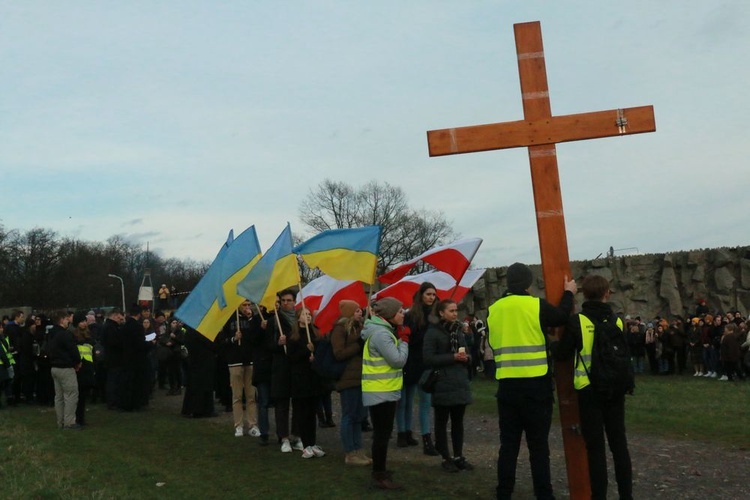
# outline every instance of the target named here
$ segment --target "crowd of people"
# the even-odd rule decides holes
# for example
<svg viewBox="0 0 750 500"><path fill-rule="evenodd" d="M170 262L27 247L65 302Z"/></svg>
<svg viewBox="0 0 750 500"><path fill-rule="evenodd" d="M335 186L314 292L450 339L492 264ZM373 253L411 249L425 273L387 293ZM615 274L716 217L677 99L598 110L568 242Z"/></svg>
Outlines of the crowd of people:
<svg viewBox="0 0 750 500"><path fill-rule="evenodd" d="M420 445L423 455L438 457L441 469L450 473L474 469L463 453L465 409L472 402L471 379L481 373L500 384L497 395L501 446L498 461L498 498L511 497L521 436L527 434L536 496L551 497L547 438L551 422L552 386L548 363L548 338L508 333L566 325L572 313L575 282L566 282L566 292L559 307L528 295L528 268L520 264L508 276L508 292L491 307L487 324L475 318L459 319L457 303L439 298L432 283L421 284L408 311L396 298L381 298L365 312L355 301L343 300L339 303L340 316L330 334L321 334L314 329L313 311L296 306L293 290L279 292L275 310L268 311L245 300L213 341L162 312L135 305L126 313L116 307L106 313L58 311L47 316L16 311L4 319L0 328L0 407L27 404L55 406L58 427L67 431L86 428L86 402L105 404L112 411L138 411L146 407L157 390L168 396L183 396L181 415L193 418L217 416L216 406L232 414L234 436L254 436L262 447L271 444L272 428L269 410L273 408L274 440L282 453L299 452L304 460L327 455L317 438L317 428L333 428L332 392L339 392L341 408L339 434L345 465L370 467L376 488L401 489L386 466L389 441L396 427L396 446L406 448ZM688 374L725 380L745 379L750 372L748 320L738 312L710 313L702 302L693 317L647 320L625 316L618 324L626 336L634 372L670 375ZM582 320L576 319L566 350L584 352L587 340ZM584 313L597 315L610 292L583 290L595 299L584 304ZM341 368L336 376L328 376L319 366L328 350ZM590 464L601 479L603 437L588 449L599 460ZM373 430L370 456L364 450L363 433ZM617 460L629 472L630 465L626 447ZM579 379L575 389L585 389L589 382ZM624 419L624 406L611 418ZM633 479L622 471L624 485ZM601 407L595 397L590 407ZM620 407L610 401L604 407Z"/></svg>

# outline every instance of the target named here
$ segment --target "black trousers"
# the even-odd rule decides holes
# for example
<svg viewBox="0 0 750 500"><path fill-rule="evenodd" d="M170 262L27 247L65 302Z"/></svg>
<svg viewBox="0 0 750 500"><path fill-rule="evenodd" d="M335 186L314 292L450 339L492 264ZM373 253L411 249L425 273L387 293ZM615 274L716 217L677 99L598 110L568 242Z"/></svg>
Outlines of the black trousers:
<svg viewBox="0 0 750 500"><path fill-rule="evenodd" d="M316 431L317 427L316 416L317 408L320 400L319 396L310 397L292 398L292 415L293 429L295 424L299 430L299 435L305 447L316 445Z"/></svg>
<svg viewBox="0 0 750 500"><path fill-rule="evenodd" d="M581 424L581 429L587 449L592 500L606 499L608 483L605 449L605 434L612 454L620 499L627 500L632 498L632 470L631 461L627 445L624 417L624 395L607 398L595 393L589 388L578 391L578 396Z"/></svg>
<svg viewBox="0 0 750 500"><path fill-rule="evenodd" d="M464 454L462 452L464 437L464 427L463 422L466 405L457 405L453 406L434 406L435 418L435 436L436 438L435 447L444 459L451 459L448 447L447 438L447 426L449 418L451 423L451 438L453 449L453 457L460 457Z"/></svg>
<svg viewBox="0 0 750 500"><path fill-rule="evenodd" d="M393 428L397 402L385 402L369 407L373 427L372 448L373 472L385 472L387 458L388 444Z"/></svg>
<svg viewBox="0 0 750 500"><path fill-rule="evenodd" d="M548 437L551 424L553 400L551 387L542 391L530 391L520 390L504 391L500 389L497 396L498 413L500 433L500 447L497 466L498 483L496 496L499 500L511 498L515 484L518 453L520 449L521 437L525 432L530 463L535 497L539 499L554 499L551 480Z"/></svg>

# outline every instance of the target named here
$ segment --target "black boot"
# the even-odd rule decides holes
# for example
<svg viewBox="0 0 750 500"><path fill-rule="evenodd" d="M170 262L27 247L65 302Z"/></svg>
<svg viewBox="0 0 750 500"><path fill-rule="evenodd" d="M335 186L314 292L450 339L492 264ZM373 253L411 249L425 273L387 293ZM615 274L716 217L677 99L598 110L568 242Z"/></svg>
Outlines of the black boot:
<svg viewBox="0 0 750 500"><path fill-rule="evenodd" d="M412 434L412 431L406 431L406 441L409 446L418 446L419 442L415 439L414 438Z"/></svg>
<svg viewBox="0 0 750 500"><path fill-rule="evenodd" d="M397 447L401 448L409 446L408 445L407 436L407 432L399 432L397 435Z"/></svg>
<svg viewBox="0 0 750 500"><path fill-rule="evenodd" d="M441 454L436 450L432 441L431 434L427 433L422 436L423 446L423 454L431 456L438 456Z"/></svg>

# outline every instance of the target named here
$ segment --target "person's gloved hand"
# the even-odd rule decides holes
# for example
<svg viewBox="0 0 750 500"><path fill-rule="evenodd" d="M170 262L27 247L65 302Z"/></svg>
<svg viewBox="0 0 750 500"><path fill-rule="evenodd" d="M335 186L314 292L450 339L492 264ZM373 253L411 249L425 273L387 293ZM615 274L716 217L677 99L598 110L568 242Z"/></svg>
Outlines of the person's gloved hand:
<svg viewBox="0 0 750 500"><path fill-rule="evenodd" d="M397 334L400 340L408 344L411 333L410 327L406 326L402 326L404 325L400 326L399 326L397 330Z"/></svg>

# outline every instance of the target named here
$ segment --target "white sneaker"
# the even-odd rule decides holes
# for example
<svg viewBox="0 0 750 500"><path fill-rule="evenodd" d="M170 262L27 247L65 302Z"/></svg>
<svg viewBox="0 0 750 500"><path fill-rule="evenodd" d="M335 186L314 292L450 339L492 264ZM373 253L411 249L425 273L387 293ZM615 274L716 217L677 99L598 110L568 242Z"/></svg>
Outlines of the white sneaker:
<svg viewBox="0 0 750 500"><path fill-rule="evenodd" d="M695 372L693 376L693 377L697 377L703 375L699 372Z"/></svg>
<svg viewBox="0 0 750 500"><path fill-rule="evenodd" d="M705 377L710 377L712 373L712 372L709 371L707 372L702 376Z"/></svg>
<svg viewBox="0 0 750 500"><path fill-rule="evenodd" d="M235 428L235 437L242 437L244 433L243 431L243 427L241 426L239 426Z"/></svg>
<svg viewBox="0 0 750 500"><path fill-rule="evenodd" d="M297 438L292 445L292 448L295 450L299 451L303 451L305 448L300 438Z"/></svg>
<svg viewBox="0 0 750 500"><path fill-rule="evenodd" d="M311 448L313 453L314 453L315 457L320 457L318 458L325 456L325 452L319 446L315 445L314 444Z"/></svg>
<svg viewBox="0 0 750 500"><path fill-rule="evenodd" d="M256 426L254 426L249 430L248 435L252 437L259 437L261 434L259 428Z"/></svg>
<svg viewBox="0 0 750 500"><path fill-rule="evenodd" d="M291 453L292 451L292 447L290 443L289 439L283 439L282 442L281 448L281 452L286 453Z"/></svg>
<svg viewBox="0 0 750 500"><path fill-rule="evenodd" d="M717 373L713 372L710 373L710 378L715 378L717 377Z"/></svg>
<svg viewBox="0 0 750 500"><path fill-rule="evenodd" d="M717 380L721 381L728 381L728 377L725 375L724 375Z"/></svg>
<svg viewBox="0 0 750 500"><path fill-rule="evenodd" d="M303 459L307 459L312 458L316 456L314 450L313 452L313 448L308 446L309 447L304 448L302 453L302 457Z"/></svg>

